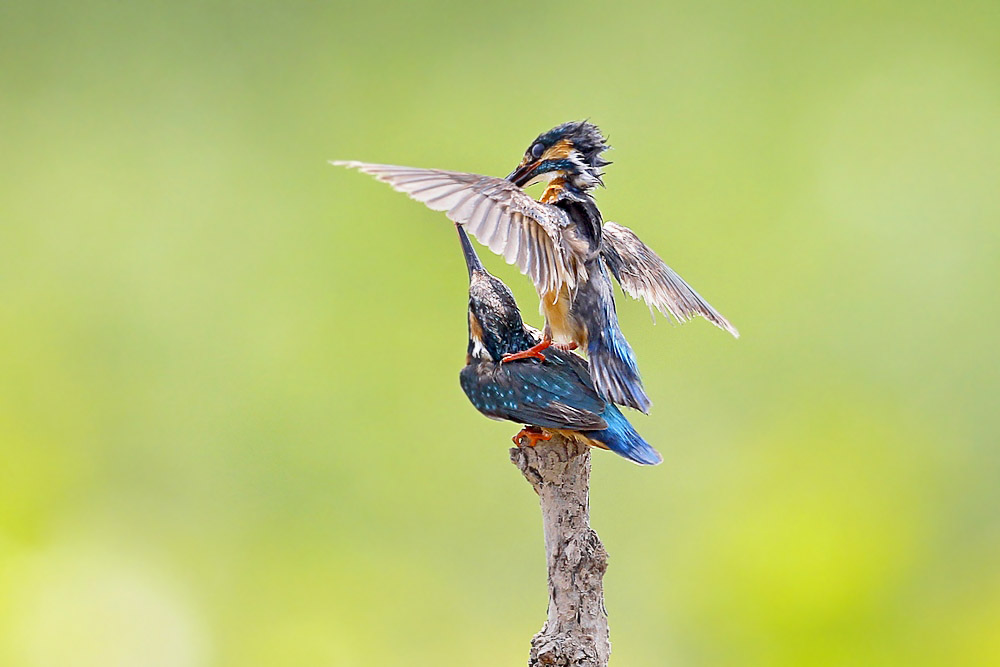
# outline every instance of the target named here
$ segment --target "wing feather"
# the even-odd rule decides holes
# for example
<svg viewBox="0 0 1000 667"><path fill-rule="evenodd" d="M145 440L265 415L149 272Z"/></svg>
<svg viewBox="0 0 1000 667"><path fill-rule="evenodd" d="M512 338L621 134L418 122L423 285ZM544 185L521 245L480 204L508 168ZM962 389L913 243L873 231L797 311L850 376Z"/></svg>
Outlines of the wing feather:
<svg viewBox="0 0 1000 667"><path fill-rule="evenodd" d="M550 277L549 288L549 292L556 290L560 281L562 267L557 265L558 260L556 256L555 247L551 245L544 245L543 250L547 263L547 273Z"/></svg>
<svg viewBox="0 0 1000 667"><path fill-rule="evenodd" d="M541 275L542 271L542 251L538 237L541 230L536 226L532 226L527 229L530 236L529 243L529 260L528 265L529 271L529 275ZM548 283L537 286L544 292L548 291Z"/></svg>
<svg viewBox="0 0 1000 667"><path fill-rule="evenodd" d="M463 198L459 201L447 212L447 216L451 219L458 217L462 217L469 218L473 214L477 207L484 199L479 197L475 191L470 190L466 190Z"/></svg>
<svg viewBox="0 0 1000 667"><path fill-rule="evenodd" d="M458 203L464 200L467 193L465 189L456 185L452 186L433 198L428 200L427 205L430 206L439 207L443 210L451 210Z"/></svg>
<svg viewBox="0 0 1000 667"><path fill-rule="evenodd" d="M449 219L463 225L480 241L528 276L540 291L554 291L565 283L575 284L577 263L571 263L561 244L561 230L570 224L566 214L556 207L538 202L514 184L503 179L466 173L349 161L332 164L358 169L423 203L433 210L444 211Z"/></svg>
<svg viewBox="0 0 1000 667"><path fill-rule="evenodd" d="M477 197L475 206L469 216L466 226L471 234L477 236L482 230L482 223L489 209L491 199L481 197Z"/></svg>
<svg viewBox="0 0 1000 667"><path fill-rule="evenodd" d="M502 215L497 218L496 230L491 241L488 246L494 253L502 255L506 258L506 251L507 245L511 243L512 232L511 228L512 220L511 216L507 215Z"/></svg>
<svg viewBox="0 0 1000 667"><path fill-rule="evenodd" d="M514 362L508 365L499 366L489 373L476 372L475 365L466 366L459 375L463 388L476 407L487 416L549 428L577 430L602 430L608 428L608 422L601 416L607 406L588 382L583 382L565 365L535 364L531 362Z"/></svg>
<svg viewBox="0 0 1000 667"><path fill-rule="evenodd" d="M603 228L601 252L606 264L620 284L624 291L634 298L644 300L651 308L655 307L666 317L682 322L699 315L738 338L738 330L706 301L628 228L613 222L606 222Z"/></svg>
<svg viewBox="0 0 1000 667"><path fill-rule="evenodd" d="M493 242L495 237L499 236L501 221L504 215L504 211L497 205L492 203L481 225L483 232L479 238L480 242L489 247ZM501 238L500 241L505 243L505 239Z"/></svg>
<svg viewBox="0 0 1000 667"><path fill-rule="evenodd" d="M528 266L530 249L530 229L522 224L519 231L520 235L520 245L516 259L516 263L519 267L524 266Z"/></svg>
<svg viewBox="0 0 1000 667"><path fill-rule="evenodd" d="M511 218L509 233L507 237L507 244L503 254L504 259L508 264L512 264L516 261L520 251L522 239L522 231L521 227L522 223L520 214L514 213Z"/></svg>

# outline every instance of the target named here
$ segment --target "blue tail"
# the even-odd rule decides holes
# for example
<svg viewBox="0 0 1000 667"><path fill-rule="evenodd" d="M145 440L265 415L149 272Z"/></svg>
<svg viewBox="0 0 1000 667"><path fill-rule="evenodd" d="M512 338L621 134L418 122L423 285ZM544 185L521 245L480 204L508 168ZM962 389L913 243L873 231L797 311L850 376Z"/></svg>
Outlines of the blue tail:
<svg viewBox="0 0 1000 667"><path fill-rule="evenodd" d="M599 393L611 402L635 408L645 413L649 412L651 402L643 388L634 354L629 344L620 331L615 320L611 325L603 327L598 332L592 332L589 338L587 353L591 368L591 377Z"/></svg>
<svg viewBox="0 0 1000 667"><path fill-rule="evenodd" d="M600 431L588 431L582 432L585 436L602 444L612 451L640 465L655 465L663 462L660 454L639 435L618 408L609 404L601 416L608 423L608 428Z"/></svg>
<svg viewBox="0 0 1000 667"><path fill-rule="evenodd" d="M587 267L593 272L590 280L580 286L573 304L573 314L584 322L587 329L587 352L592 380L599 393L610 402L635 408L645 413L649 411L651 403L643 388L634 353L621 331L616 313L612 285L603 264L595 263Z"/></svg>

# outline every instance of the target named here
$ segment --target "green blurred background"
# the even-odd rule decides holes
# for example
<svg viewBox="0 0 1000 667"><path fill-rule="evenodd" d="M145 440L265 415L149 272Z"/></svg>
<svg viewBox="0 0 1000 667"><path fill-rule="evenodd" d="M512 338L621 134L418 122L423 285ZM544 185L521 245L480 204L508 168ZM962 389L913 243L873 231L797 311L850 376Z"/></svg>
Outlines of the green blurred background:
<svg viewBox="0 0 1000 667"><path fill-rule="evenodd" d="M564 120L590 117L616 147L598 200L607 218L630 226L740 329L738 342L704 322L653 326L643 304L619 300L620 317L640 360L655 410L633 423L666 457L663 466L645 470L604 452L595 453L591 517L612 556L606 583L615 665L1000 665L1000 365L995 349L1000 251L1000 4L984 2L698 3L339 4L307 2L107 2L0 3L0 664L13 666L520 665L545 615L545 573L537 499L506 458L515 425L485 420L468 404L456 381L466 346L466 277L451 223L366 176L329 166L326 159L360 159L506 175L535 135ZM530 322L539 325L534 292L525 278L487 251L483 260L513 287Z"/></svg>

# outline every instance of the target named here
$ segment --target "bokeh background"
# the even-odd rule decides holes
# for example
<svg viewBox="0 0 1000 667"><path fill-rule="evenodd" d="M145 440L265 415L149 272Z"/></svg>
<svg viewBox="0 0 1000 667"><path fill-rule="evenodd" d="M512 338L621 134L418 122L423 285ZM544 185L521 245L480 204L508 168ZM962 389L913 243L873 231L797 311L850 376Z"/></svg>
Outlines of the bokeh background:
<svg viewBox="0 0 1000 667"><path fill-rule="evenodd" d="M470 407L456 382L466 347L466 275L451 223L365 176L328 166L327 159L360 159L506 175L536 135L561 121L588 117L605 129L615 149L598 201L607 218L630 225L742 331L738 342L705 322L653 325L643 304L620 299L619 310L656 406L634 424L665 455L663 466L645 470L602 451L594 455L592 519L612 557L606 583L615 665L1000 665L1000 365L996 349L1000 268L1000 4L984 2L768 2L523 3L84 2L0 3L0 664L16 666L521 665L546 610L544 559L536 498L506 458L515 425L488 421ZM529 282L487 251L487 265L513 287L530 322L540 324Z"/></svg>

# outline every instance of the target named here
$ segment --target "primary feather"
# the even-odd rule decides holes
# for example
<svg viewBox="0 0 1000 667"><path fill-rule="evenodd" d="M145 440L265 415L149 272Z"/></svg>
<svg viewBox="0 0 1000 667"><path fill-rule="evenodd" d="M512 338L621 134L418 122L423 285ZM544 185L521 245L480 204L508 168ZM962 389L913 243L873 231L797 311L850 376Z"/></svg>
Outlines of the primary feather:
<svg viewBox="0 0 1000 667"><path fill-rule="evenodd" d="M644 300L649 306L657 308L665 316L683 322L699 315L738 338L739 334L736 328L732 325L629 229L614 222L606 222L603 228L602 255L608 267L625 292L634 298Z"/></svg>
<svg viewBox="0 0 1000 667"><path fill-rule="evenodd" d="M566 214L558 208L537 201L517 186L506 180L483 175L352 161L331 164L359 169L437 211L443 211L449 219L464 226L479 241L510 263L516 264L521 272L528 275L540 292L556 291L564 284L573 286L582 279L581 269L564 246L561 230L570 224Z"/></svg>

